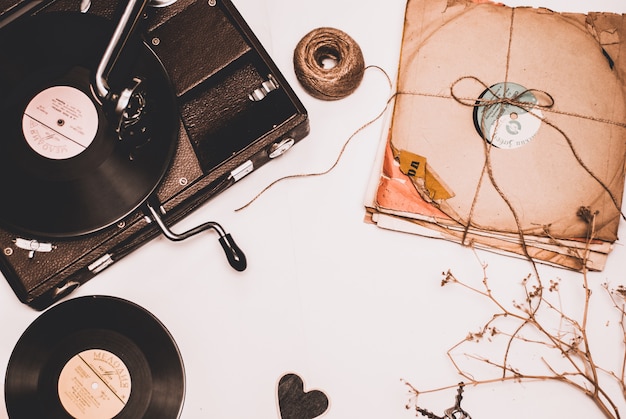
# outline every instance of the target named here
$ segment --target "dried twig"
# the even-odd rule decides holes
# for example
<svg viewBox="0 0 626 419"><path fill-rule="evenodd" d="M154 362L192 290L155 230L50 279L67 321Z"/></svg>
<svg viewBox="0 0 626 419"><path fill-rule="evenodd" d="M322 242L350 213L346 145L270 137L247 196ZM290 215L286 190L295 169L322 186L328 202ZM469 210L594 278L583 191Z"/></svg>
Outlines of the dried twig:
<svg viewBox="0 0 626 419"><path fill-rule="evenodd" d="M477 287L460 280L449 270L442 274L441 286L457 285L488 300L494 307L494 312L489 320L475 332L471 332L447 351L447 355L459 375L470 385L483 385L496 382L553 381L567 384L589 396L606 418L620 419L620 412L617 404L605 389L606 382L600 378L608 377L619 384L624 398L626 398L626 349L623 352L620 371L614 371L604 368L596 362L588 334L589 326L589 312L592 296L585 267L590 244L595 232L595 219L597 214L582 208L578 215L586 221L589 227L587 246L582 255L582 287L584 294L584 302L578 320L564 312L558 280L551 280L545 287L536 269L521 281L524 300L505 304L492 292L487 274L487 267L483 265L482 285ZM485 356L463 353L466 359L474 360L490 368L496 369L499 373L488 378L478 378L457 361L458 352L469 343L481 344L485 341L492 342L503 339L505 343L497 360L492 360ZM515 356L519 356L524 345L533 345L535 353L541 350L547 354L541 358L542 373L524 371L515 366ZM622 342L626 348L626 287L622 286L612 290L607 283L603 285L619 315L622 334ZM423 391L407 383L413 395L412 403L418 415L437 418L417 402L419 395L450 389L452 385ZM547 319L558 316L558 325L555 329ZM552 303L555 295L557 303Z"/></svg>

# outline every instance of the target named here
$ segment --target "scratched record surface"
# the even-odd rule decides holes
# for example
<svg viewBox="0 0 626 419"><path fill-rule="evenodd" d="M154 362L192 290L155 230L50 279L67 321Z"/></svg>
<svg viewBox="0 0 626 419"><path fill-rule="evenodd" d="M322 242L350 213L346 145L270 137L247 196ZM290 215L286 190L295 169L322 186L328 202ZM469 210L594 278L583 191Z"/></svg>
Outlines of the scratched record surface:
<svg viewBox="0 0 626 419"><path fill-rule="evenodd" d="M150 418L168 419L179 417L183 405L185 383L183 362L175 342L163 324L149 312L135 304L115 297L90 296L69 300L51 308L38 317L26 330L18 341L10 358L6 373L5 394L7 411L11 419L52 418L127 419Z"/></svg>
<svg viewBox="0 0 626 419"><path fill-rule="evenodd" d="M43 14L16 21L0 31L0 194L4 203L0 209L0 224L36 237L66 237L87 234L115 223L139 207L154 191L168 168L174 152L178 129L177 112L168 77L158 59L146 45L135 39L126 47L108 77L111 92L118 92L132 86L133 77L139 77L144 107L140 119L118 133L119 119L106 116L91 87L97 67L114 29L113 23L94 15L65 12Z"/></svg>

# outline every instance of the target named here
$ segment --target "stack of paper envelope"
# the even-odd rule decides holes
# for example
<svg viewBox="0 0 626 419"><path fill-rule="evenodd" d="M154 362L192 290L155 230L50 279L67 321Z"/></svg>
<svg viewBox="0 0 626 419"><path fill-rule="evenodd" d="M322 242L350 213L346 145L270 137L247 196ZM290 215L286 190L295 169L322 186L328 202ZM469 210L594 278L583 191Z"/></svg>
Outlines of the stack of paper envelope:
<svg viewBox="0 0 626 419"><path fill-rule="evenodd" d="M443 239L573 269L602 270L617 236L620 221L626 157L626 17L610 13L568 14L533 8L518 8L460 0L408 0L395 98L366 199L369 219L380 227Z"/></svg>

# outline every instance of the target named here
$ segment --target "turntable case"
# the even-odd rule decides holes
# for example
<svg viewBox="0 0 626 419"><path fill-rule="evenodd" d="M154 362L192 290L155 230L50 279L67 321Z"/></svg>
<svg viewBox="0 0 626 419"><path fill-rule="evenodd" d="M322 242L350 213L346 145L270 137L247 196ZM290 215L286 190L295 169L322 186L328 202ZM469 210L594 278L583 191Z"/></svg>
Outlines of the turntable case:
<svg viewBox="0 0 626 419"><path fill-rule="evenodd" d="M141 24L146 44L151 46L163 64L172 82L180 112L180 133L172 164L151 200L162 209L164 220L169 226L215 195L234 184L240 177L270 161L285 144L290 145L305 137L309 130L307 112L280 72L236 9L229 0L211 1L179 0L169 6L158 8L149 7ZM16 232L0 229L0 269L21 301L37 309L45 308L161 232L141 209L122 220L93 234L64 240L48 240L44 237L24 237ZM73 0L58 0L40 3L28 13L48 13L79 10L81 2ZM88 11L116 21L125 4L111 1L94 1ZM0 1L0 21L11 19L25 2ZM31 254L15 244L18 239L26 240L35 249ZM36 249L43 243L51 245L52 251L41 252ZM4 206L12 199L4 197ZM28 14L18 19L29 19Z"/></svg>

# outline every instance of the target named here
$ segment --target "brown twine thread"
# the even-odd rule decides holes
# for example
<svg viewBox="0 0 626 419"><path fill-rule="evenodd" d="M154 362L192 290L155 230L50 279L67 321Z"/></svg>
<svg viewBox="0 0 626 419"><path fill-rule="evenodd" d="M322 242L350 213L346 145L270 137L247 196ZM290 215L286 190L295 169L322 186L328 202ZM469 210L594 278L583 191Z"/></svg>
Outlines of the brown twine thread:
<svg viewBox="0 0 626 419"><path fill-rule="evenodd" d="M608 195L619 212L622 218L626 220L626 216L622 210L619 201L609 188L585 163L575 148L569 136L562 129L545 117L540 116L530 111L534 109L539 109L548 113L583 119L605 124L626 128L626 123L603 118L593 117L579 113L563 111L554 108L554 98L546 92L535 89L528 89L513 97L499 97L484 82L473 76L462 76L450 85L450 94L429 93L410 91L397 91L394 96L404 95L448 99L452 99L460 104L471 107L507 104L522 108L559 133L567 143L576 161L604 190ZM519 217L512 204L503 190L499 187L492 169L490 152L493 146L490 142L484 141L485 160L471 207L468 220L464 226L464 232L461 242L465 245L474 210L484 176L488 177L491 184L509 209L515 221L523 254L533 267L535 275L539 276L535 262L529 253ZM462 97L455 94L456 85L465 80L472 80L478 82L496 98L492 100ZM505 72L505 84L508 79L510 64L510 52L513 34L515 11L512 7ZM520 99L527 92L537 93L547 99L546 103L531 103ZM482 132L486 132L485 127L485 112L481 122ZM582 268L586 269L584 263Z"/></svg>
<svg viewBox="0 0 626 419"><path fill-rule="evenodd" d="M297 78L304 88L314 97L324 100L337 100L351 94L360 84L366 70L370 68L377 68L385 75L391 89L392 83L387 73L378 66L365 66L360 48L353 39L343 32L332 28L319 28L306 35L299 43L294 53L294 65ZM528 89L513 97L498 97L484 82L473 76L465 76L456 80L450 87L450 95L402 91L393 92L388 99L383 110L375 117L356 130L345 142L334 163L326 170L315 173L289 175L278 179L268 185L245 205L234 211L239 211L249 206L266 191L281 181L295 178L319 176L327 174L337 166L348 145L356 135L383 116L396 96L407 95L452 99L465 106L491 106L501 104L509 104L526 110L539 109L555 114L585 119L626 128L626 123L553 109L554 99L549 93L534 89ZM508 197L497 183L492 169L490 152L492 144L484 141L485 153L485 161L479 183L477 187L462 241L464 244L468 234L482 179L486 175L511 212L517 226L523 254L530 262L538 278L539 276L535 262L529 253L519 217ZM626 218L617 199L606 185L584 162L576 150L571 140L564 131L546 118L529 112L562 135L580 166L606 191L623 218ZM458 97L453 90L458 83L468 79L475 80L492 93L493 100ZM515 10L513 7L511 16L505 73L505 83L508 78L510 63L510 50L512 41ZM548 98L546 104L525 102L519 99L527 92L539 93ZM324 68L324 59L330 59L338 64L332 68ZM483 133L485 112L483 115Z"/></svg>
<svg viewBox="0 0 626 419"><path fill-rule="evenodd" d="M365 65L363 55L360 47L349 35L338 29L327 27L322 27L311 31L300 40L294 51L293 61L296 77L304 89L315 98L329 101L341 99L349 95L357 89L364 77Z"/></svg>
<svg viewBox="0 0 626 419"><path fill-rule="evenodd" d="M325 170L318 172L306 173L289 175L276 179L265 187L260 192L244 205L234 210L239 211L244 209L249 206L255 201L264 193L276 184L285 180L299 178L323 176L329 173L338 165L350 142L362 131L374 123L383 116L396 94L392 94L388 99L383 109L373 118L355 130L347 139L344 143L335 161ZM392 82L386 71L381 67L374 65L370 65L365 68L364 71L371 69L377 69L385 76L391 91L392 87Z"/></svg>
<svg viewBox="0 0 626 419"><path fill-rule="evenodd" d="M616 126L626 128L626 123L622 122L554 109L554 99L546 92L534 89L529 89L513 97L498 97L485 83L473 76L464 76L451 83L450 94L437 94L409 91L397 91L394 96L406 95L446 99L452 99L465 106L475 107L480 106L489 106L501 104L507 104L522 108L541 121L558 132L564 139L578 164L604 189L620 213L621 217L626 220L626 216L622 210L619 201L609 188L585 163L576 150L570 138L565 131L552 122L548 118L537 115L529 110L538 109L553 114L573 117ZM488 177L493 187L510 210L518 229L518 234L523 254L533 267L535 273L538 277L537 268L535 262L528 252L526 241L521 228L521 223L518 215L507 196L497 183L492 169L490 152L493 146L489 141L484 141L485 161L471 207L468 220L464 226L464 232L461 243L465 245L471 222L473 212L484 176ZM458 96L454 93L454 87L460 82L468 79L475 80L489 90L496 99L492 100L462 97ZM547 104L525 102L519 98L528 92L534 92L544 94L548 99ZM482 132L486 132L485 127L485 112L481 121ZM587 266L582 266L585 271Z"/></svg>
<svg viewBox="0 0 626 419"><path fill-rule="evenodd" d="M554 98L546 92L534 89L529 89L511 98L499 97L493 100L475 100L471 106L488 106L508 104L521 108L558 132L566 141L575 159L582 169L594 179L608 195L623 219L626 219L619 202L607 185L587 166L575 148L571 140L565 131L549 120L530 111L534 108L541 109L550 112L554 104ZM523 253L531 262L538 278L537 269L533 259L529 255L518 215L507 196L496 181L491 162L491 155L492 143L483 142L485 151L485 162L481 179L486 172L492 185L508 207L517 225ZM510 54L515 16L515 8L512 8L510 22L505 73L505 84L508 79L510 64ZM527 92L538 92L549 98L546 105L530 103L519 99ZM624 123L570 113L555 112L603 123L607 123L619 126L626 127ZM460 81L467 78L476 80L489 90L495 98L497 96L481 81L475 77L466 77L458 79L451 87L451 95L458 103L468 106L467 102L458 98L454 93L454 87ZM472 211L465 228L463 242L468 233ZM477 189L472 206L472 210L479 194L479 186ZM481 123L484 132L485 114L484 112ZM586 270L586 266L583 262L583 269Z"/></svg>
<svg viewBox="0 0 626 419"><path fill-rule="evenodd" d="M485 160L480 178L481 180L476 189L470 211L469 217L467 223L464 227L464 232L462 242L464 244L469 230L474 210L477 203L481 184L484 175L487 175L492 185L496 191L508 208L516 224L522 252L531 265L535 274L536 278L540 277L536 263L529 253L525 237L523 233L519 216L512 203L496 181L491 162L491 151L493 146L491 142L483 141ZM515 18L515 8L511 8L511 12L505 69L505 83L509 80L510 56ZM465 104L464 102L457 100L454 94L455 83L450 88L451 94L458 103ZM506 97L497 99L501 99L508 102L512 100L519 102L519 94L516 98L508 99ZM485 123L485 113L483 113L481 123L483 134ZM589 174L589 170L581 160L577 158L578 163L582 165ZM578 157L573 149L573 145L568 138L568 143L574 152L574 156ZM550 96L550 108L554 102ZM604 189L608 191L608 188L601 183ZM538 305L533 311L538 310ZM518 103L523 106L527 104ZM559 130L564 136L566 134ZM477 106L475 101L473 106ZM600 180L594 176L594 179ZM586 269L585 265L582 269ZM609 190L609 194L612 196Z"/></svg>
<svg viewBox="0 0 626 419"><path fill-rule="evenodd" d="M505 104L512 105L526 111L531 115L557 131L566 141L573 155L577 162L607 193L618 210L621 208L618 200L609 188L587 165L576 150L570 138L563 130L546 118L531 112L533 108L545 110L549 110L554 104L554 99L546 92L534 89L528 89L513 97L501 97L491 100L478 99L472 104L467 103L463 100L459 99L452 90L452 96L457 102L467 106L489 106ZM536 104L519 99L527 92L538 92L547 96L550 99L547 105ZM619 126L626 127L626 124L617 122L608 121L596 118L586 117L588 119L598 122L610 123ZM485 133L484 122L485 114L484 113L481 122L482 129ZM484 86L483 82L474 77L470 76L469 78L477 80ZM622 212L622 217L626 219ZM461 77L457 82L463 79ZM452 87L453 89L456 82Z"/></svg>

